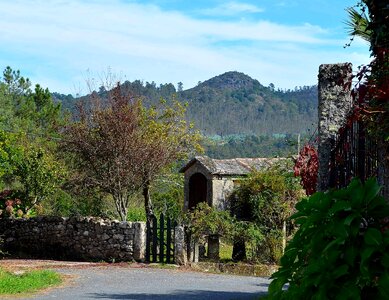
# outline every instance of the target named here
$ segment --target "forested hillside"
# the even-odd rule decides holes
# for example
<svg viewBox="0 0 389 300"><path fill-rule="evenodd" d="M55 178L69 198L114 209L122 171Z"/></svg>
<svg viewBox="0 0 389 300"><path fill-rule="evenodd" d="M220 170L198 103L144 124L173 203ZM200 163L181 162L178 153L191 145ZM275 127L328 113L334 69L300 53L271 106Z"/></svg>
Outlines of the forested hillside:
<svg viewBox="0 0 389 300"><path fill-rule="evenodd" d="M204 144L207 154L218 158L242 156L246 157L284 155L296 151L297 133L307 137L313 130L317 123L317 86L311 86L297 87L293 90L284 90L276 89L272 83L267 88L256 80L242 73L236 72L228 72L203 82L191 89L183 90L182 84L178 83L177 90L172 83L157 85L153 82L143 82L139 80L131 82L127 81L122 84L122 90L143 98L146 106L155 105L163 98L169 101L173 98L188 103L187 116L207 139ZM77 99L69 95L64 95L53 93L54 99L61 102L64 108L72 110ZM97 93L103 96L107 92L102 86ZM88 96L80 98L85 100Z"/></svg>
<svg viewBox="0 0 389 300"><path fill-rule="evenodd" d="M312 128L312 124L317 122L317 86L311 86L297 87L293 90L276 90L272 84L268 87L263 86L256 80L242 73L236 72L228 72L200 83L196 87L186 90L177 90L173 84L165 84L157 86L154 82L144 82L137 80L133 82L125 81L122 88L138 96L143 96L145 105L157 104L160 98L171 99L174 94L179 101L188 102L187 116L203 134L208 135L254 134L256 135L305 133L308 128ZM54 98L62 102L64 107L71 110L75 100L71 95L66 96L54 93ZM105 93L104 89L100 88L100 93Z"/></svg>
<svg viewBox="0 0 389 300"><path fill-rule="evenodd" d="M224 135L241 133L261 135L276 134L289 134L305 132L317 119L317 87L304 87L291 91L274 90L273 86L265 87L257 81L242 73L234 72L228 72L204 82L193 88L179 93L180 99L189 101L188 115L203 132L209 135L217 134L222 136Z"/></svg>

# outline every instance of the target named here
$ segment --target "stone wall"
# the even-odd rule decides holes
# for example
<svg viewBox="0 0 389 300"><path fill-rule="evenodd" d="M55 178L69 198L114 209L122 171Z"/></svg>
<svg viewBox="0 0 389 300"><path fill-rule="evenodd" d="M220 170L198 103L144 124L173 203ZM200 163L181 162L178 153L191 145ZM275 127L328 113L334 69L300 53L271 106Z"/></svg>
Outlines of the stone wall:
<svg viewBox="0 0 389 300"><path fill-rule="evenodd" d="M121 222L113 220L105 220L100 218L82 217L63 218L61 217L36 217L27 219L0 219L0 234L4 241L4 247L6 251L15 256L24 257L59 259L95 260L116 261L129 261L133 260L142 261L145 256L145 241L146 235L145 228L145 224L140 222Z"/></svg>

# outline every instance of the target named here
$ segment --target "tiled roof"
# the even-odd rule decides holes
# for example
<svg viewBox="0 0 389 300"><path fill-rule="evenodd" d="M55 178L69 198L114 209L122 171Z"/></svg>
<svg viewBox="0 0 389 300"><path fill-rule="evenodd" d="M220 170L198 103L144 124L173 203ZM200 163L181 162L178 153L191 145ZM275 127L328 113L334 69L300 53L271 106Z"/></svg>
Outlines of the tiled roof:
<svg viewBox="0 0 389 300"><path fill-rule="evenodd" d="M285 158L245 158L223 159L213 159L206 156L196 156L183 167L180 170L180 172L184 172L191 167L194 163L198 162L206 168L211 174L216 175L246 175L255 170L259 170L264 169L269 167L276 162L281 160L285 160Z"/></svg>

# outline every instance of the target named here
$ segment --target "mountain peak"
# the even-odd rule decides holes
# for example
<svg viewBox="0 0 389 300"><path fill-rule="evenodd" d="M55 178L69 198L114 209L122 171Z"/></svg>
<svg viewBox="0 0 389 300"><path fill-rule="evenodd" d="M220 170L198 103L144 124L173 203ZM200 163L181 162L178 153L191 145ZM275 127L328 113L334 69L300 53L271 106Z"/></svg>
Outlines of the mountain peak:
<svg viewBox="0 0 389 300"><path fill-rule="evenodd" d="M261 85L258 81L243 73L235 71L230 71L214 77L204 82L199 85L201 87L207 87L221 89L237 89L251 87L255 85Z"/></svg>

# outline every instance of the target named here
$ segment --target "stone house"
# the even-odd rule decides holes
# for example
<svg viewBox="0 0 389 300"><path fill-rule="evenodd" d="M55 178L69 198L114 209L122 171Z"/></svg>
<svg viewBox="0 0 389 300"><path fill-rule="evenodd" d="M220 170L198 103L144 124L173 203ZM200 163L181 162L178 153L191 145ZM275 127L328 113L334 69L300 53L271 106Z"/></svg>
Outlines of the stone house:
<svg viewBox="0 0 389 300"><path fill-rule="evenodd" d="M206 202L211 206L223 210L228 208L228 199L236 183L236 181L247 176L251 172L255 170L262 170L267 168L276 162L286 158L245 158L223 159L215 159L205 156L196 156L180 169L180 173L184 173L185 178L184 185L184 209L187 210L192 208L201 202Z"/></svg>

